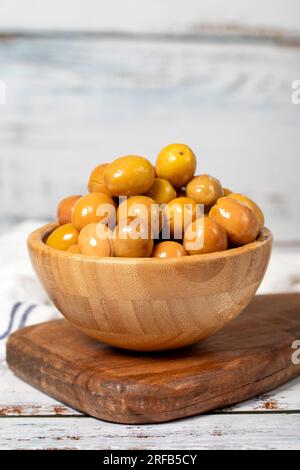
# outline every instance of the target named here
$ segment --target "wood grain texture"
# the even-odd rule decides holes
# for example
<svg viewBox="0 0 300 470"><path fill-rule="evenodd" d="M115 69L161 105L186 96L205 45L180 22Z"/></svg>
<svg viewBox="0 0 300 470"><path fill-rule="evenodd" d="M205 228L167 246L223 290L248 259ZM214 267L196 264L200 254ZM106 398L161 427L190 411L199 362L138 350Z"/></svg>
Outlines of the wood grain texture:
<svg viewBox="0 0 300 470"><path fill-rule="evenodd" d="M292 363L293 342L300 337L300 294L257 296L238 319L214 336L195 346L180 351L156 354L140 354L121 351L105 346L82 334L64 320L53 321L21 330L11 335L7 347L7 363L16 375L38 388L73 407L98 418L121 423L163 422L194 415L235 403L272 389L300 374L300 364Z"/></svg>
<svg viewBox="0 0 300 470"><path fill-rule="evenodd" d="M198 172L211 174L219 178L225 186L246 194L258 202L265 212L267 225L271 227L277 239L295 239L300 230L298 199L289 197L298 190L299 158L299 107L291 102L291 83L300 76L300 47L276 47L266 42L258 44L242 40L196 41L154 39L66 36L9 37L0 42L1 79L7 83L7 104L0 108L1 127L0 176L0 196L3 201L0 222L20 220L32 217L53 220L59 199L68 195L85 193L90 170L95 166L126 153L143 154L153 162L162 146L174 141L187 142L198 155Z"/></svg>
<svg viewBox="0 0 300 470"><path fill-rule="evenodd" d="M8 367L6 362L0 362L0 379L1 383L0 404L0 417L59 417L72 417L81 415L81 413L54 399L16 377ZM267 393L264 393L246 401L214 411L214 413L221 414L243 414L254 413L258 414L263 413L269 414L280 413L300 413L300 377L295 379Z"/></svg>
<svg viewBox="0 0 300 470"><path fill-rule="evenodd" d="M189 345L213 334L235 318L249 303L261 283L269 261L272 245L272 235L268 229L264 229L258 239L252 244L222 252L162 260L154 258L96 258L80 255L75 255L50 248L43 241L56 226L50 224L36 231L29 237L28 246L31 259L35 272L55 305L62 314L78 328L89 335L111 345L139 351L172 349Z"/></svg>
<svg viewBox="0 0 300 470"><path fill-rule="evenodd" d="M167 423L160 425L124 426L99 421L92 418L79 417L75 418L1 418L0 435L0 449L65 449L114 450L118 449L131 450L188 449L186 450L201 449L213 450L230 449L245 450L300 449L299 433L300 425L300 414L280 414L265 415L207 415L183 420L178 423Z"/></svg>
<svg viewBox="0 0 300 470"><path fill-rule="evenodd" d="M80 413L66 406L25 383L17 378L8 367L6 361L0 361L0 381L1 385L0 396L0 418L5 416L9 417L48 416L62 416L74 416L81 415Z"/></svg>

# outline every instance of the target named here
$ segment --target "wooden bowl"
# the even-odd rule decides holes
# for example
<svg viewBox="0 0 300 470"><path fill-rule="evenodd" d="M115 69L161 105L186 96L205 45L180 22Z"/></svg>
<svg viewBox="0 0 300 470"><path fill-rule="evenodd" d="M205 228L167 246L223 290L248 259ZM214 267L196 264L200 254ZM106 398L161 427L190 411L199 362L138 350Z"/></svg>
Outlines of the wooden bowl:
<svg viewBox="0 0 300 470"><path fill-rule="evenodd" d="M95 258L56 250L46 245L44 241L57 225L49 224L32 233L27 242L32 263L37 275L56 307L70 322L84 333L105 343L122 348L141 351L164 350L183 347L199 341L215 333L236 317L248 304L253 297L263 278L269 261L272 245L272 233L265 228L256 241L245 246L215 253L167 259L149 258Z"/></svg>

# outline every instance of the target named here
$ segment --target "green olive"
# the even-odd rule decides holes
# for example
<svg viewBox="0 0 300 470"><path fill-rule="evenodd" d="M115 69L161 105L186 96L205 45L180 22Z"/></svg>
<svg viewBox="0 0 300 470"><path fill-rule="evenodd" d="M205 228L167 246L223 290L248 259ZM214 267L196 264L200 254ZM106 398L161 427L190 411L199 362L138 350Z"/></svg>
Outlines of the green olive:
<svg viewBox="0 0 300 470"><path fill-rule="evenodd" d="M168 180L176 189L186 185L193 177L196 167L196 157L193 151L187 146L183 144L171 144L161 150L157 158L156 165L156 173L158 178L162 178Z"/></svg>
<svg viewBox="0 0 300 470"><path fill-rule="evenodd" d="M78 241L78 245L80 253L92 256L103 257L108 257L113 256L112 248L112 244L111 240L112 234L111 230L106 225L99 223L93 223L84 227L81 231L79 235Z"/></svg>
<svg viewBox="0 0 300 470"><path fill-rule="evenodd" d="M144 220L148 222L148 224L156 238L161 230L162 226L162 213L159 209L158 204L151 198L147 196L133 196L121 202L118 208L117 213L117 220L118 224L120 221L129 217L137 217Z"/></svg>
<svg viewBox="0 0 300 470"><path fill-rule="evenodd" d="M113 234L112 241L114 255L117 257L130 257L135 258L146 257L150 257L152 253L154 243L148 225L143 220L136 218L129 218L121 221L116 227Z"/></svg>
<svg viewBox="0 0 300 470"><path fill-rule="evenodd" d="M197 254L202 254L226 250L228 246L227 235L225 229L221 226L217 220L215 220L206 216L193 222L186 230L184 238L184 246L190 255Z"/></svg>
<svg viewBox="0 0 300 470"><path fill-rule="evenodd" d="M159 243L158 243L155 247L153 251L152 257L164 258L168 258L185 256L188 254L187 253L182 244L179 243L174 241L164 241Z"/></svg>
<svg viewBox="0 0 300 470"><path fill-rule="evenodd" d="M114 196L131 196L144 194L149 190L153 183L155 174L154 167L148 160L143 157L130 155L119 158L114 161L106 167L103 176L103 181L109 192Z"/></svg>
<svg viewBox="0 0 300 470"><path fill-rule="evenodd" d="M219 180L209 175L204 174L204 175L195 176L187 185L186 190L187 197L192 198L198 204L204 204L206 210L208 210L211 206L215 204L218 199L223 196L223 189L221 184Z"/></svg>
<svg viewBox="0 0 300 470"><path fill-rule="evenodd" d="M253 212L256 216L258 220L260 231L264 226L265 221L264 219L264 215L261 209L254 201L247 197L241 194L237 193L231 193L230 192L229 197L237 200L243 203L253 211Z"/></svg>
<svg viewBox="0 0 300 470"><path fill-rule="evenodd" d="M96 167L95 167L90 176L88 186L88 191L91 192L101 192L111 196L110 192L108 190L105 186L103 180L104 171L108 165L106 162L105 164L101 164Z"/></svg>
<svg viewBox="0 0 300 470"><path fill-rule="evenodd" d="M145 193L145 195L153 199L159 204L166 204L176 197L176 192L170 182L165 179L161 178L155 178L153 184L149 190Z"/></svg>
<svg viewBox="0 0 300 470"><path fill-rule="evenodd" d="M228 240L233 244L239 246L247 244L252 242L256 239L259 232L259 224L256 216L246 205L239 201L229 197L221 197L214 206L210 210L209 216L217 220L227 232Z"/></svg>
<svg viewBox="0 0 300 470"><path fill-rule="evenodd" d="M58 250L66 251L73 245L78 243L78 231L72 224L68 223L60 226L53 231L49 236L46 242L47 245Z"/></svg>
<svg viewBox="0 0 300 470"><path fill-rule="evenodd" d="M190 223L196 219L197 213L197 207L195 201L187 197L180 197L173 200L165 207L164 212L164 229L169 228L170 232L170 236L178 239L182 239L185 229Z"/></svg>
<svg viewBox="0 0 300 470"><path fill-rule="evenodd" d="M84 227L92 223L97 223L99 222L106 223L110 226L114 224L116 216L116 206L114 201L111 196L108 195L101 192L92 192L80 198L76 203L72 211L72 222L75 227L80 231Z"/></svg>

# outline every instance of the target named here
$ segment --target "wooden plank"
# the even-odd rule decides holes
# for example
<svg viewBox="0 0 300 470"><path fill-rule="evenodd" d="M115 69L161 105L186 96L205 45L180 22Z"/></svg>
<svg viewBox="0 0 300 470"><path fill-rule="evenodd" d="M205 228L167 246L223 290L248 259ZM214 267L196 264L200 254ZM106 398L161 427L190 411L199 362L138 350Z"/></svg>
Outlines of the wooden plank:
<svg viewBox="0 0 300 470"><path fill-rule="evenodd" d="M228 413L261 413L268 412L266 413L283 412L300 412L300 376L298 378L272 391L236 405L230 408L226 408L223 410L219 410L219 412Z"/></svg>
<svg viewBox="0 0 300 470"><path fill-rule="evenodd" d="M273 389L299 375L300 365L292 362L293 344L300 335L300 294L281 294L268 296L257 296L237 319L213 336L189 349L152 354L128 353L108 347L83 334L63 319L25 328L11 335L7 344L7 362L16 375L50 395L92 416L117 423L148 423L163 422L203 413L233 404Z"/></svg>
<svg viewBox="0 0 300 470"><path fill-rule="evenodd" d="M279 239L292 239L300 232L297 200L289 195L298 191L299 156L300 148L298 123L299 107L291 103L291 81L300 76L300 48L279 48L237 44L171 43L147 41L141 42L115 40L45 39L32 39L3 42L0 47L1 77L7 84L7 105L1 107L0 195L3 205L1 216L4 220L21 218L29 214L33 217L54 217L57 201L65 195L86 191L85 183L92 168L97 164L130 152L147 155L153 162L160 148L171 141L184 141L194 148L198 156L198 171L211 173L220 178L225 185L255 198L265 209L267 224L271 224ZM18 204L10 204L17 196ZM59 171L62 165L67 171Z"/></svg>
<svg viewBox="0 0 300 470"><path fill-rule="evenodd" d="M6 362L2 361L0 364L0 380L1 384L0 403L0 416L73 416L80 415L80 413L74 410L38 391L24 382L16 378L8 368Z"/></svg>
<svg viewBox="0 0 300 470"><path fill-rule="evenodd" d="M21 29L48 29L137 32L173 32L180 33L185 32L198 31L206 25L214 25L215 30L219 25L226 24L232 28L237 25L292 31L299 30L299 2L295 0L264 0L248 2L247 0L229 0L225 3L221 0L213 0L201 2L197 0L189 0L188 5L184 5L180 0L154 0L146 3L139 0L112 0L108 2L101 0L53 0L42 5L34 0L27 0L25 5L17 0L1 0L0 28Z"/></svg>
<svg viewBox="0 0 300 470"><path fill-rule="evenodd" d="M91 418L84 417L70 418L0 418L0 446L1 450L14 449L87 449L99 450L134 449L187 449L191 450L198 449L241 449L245 450L262 449L266 450L277 449L300 450L300 414L278 414L262 415L221 415L203 416L160 425L127 426L107 423Z"/></svg>
<svg viewBox="0 0 300 470"><path fill-rule="evenodd" d="M0 402L0 416L59 416L75 416L80 415L80 413L53 399L42 393L15 377L4 362L2 362L0 368L1 389ZM282 386L271 392L223 410L218 410L217 413L231 414L243 412L244 413L265 413L300 411L300 378L298 378Z"/></svg>

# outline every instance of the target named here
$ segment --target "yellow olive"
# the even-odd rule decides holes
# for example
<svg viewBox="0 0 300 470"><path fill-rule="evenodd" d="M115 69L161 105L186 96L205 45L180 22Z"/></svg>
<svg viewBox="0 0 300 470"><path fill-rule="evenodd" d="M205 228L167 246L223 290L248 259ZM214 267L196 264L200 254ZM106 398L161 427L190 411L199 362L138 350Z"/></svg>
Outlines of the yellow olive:
<svg viewBox="0 0 300 470"><path fill-rule="evenodd" d="M80 254L80 250L78 244L75 244L73 245L65 251L67 251L71 253Z"/></svg>
<svg viewBox="0 0 300 470"><path fill-rule="evenodd" d="M247 197L241 194L235 193L230 193L229 197L237 200L245 204L249 209L253 211L253 212L256 216L258 220L260 231L264 226L265 221L264 219L264 215L261 209L254 201Z"/></svg>
<svg viewBox="0 0 300 470"><path fill-rule="evenodd" d="M117 211L117 221L118 223L123 219L130 217L137 217L142 218L146 220L146 218L150 224L151 210L152 206L156 205L155 201L151 198L147 196L139 195L141 196L134 196L124 199L120 204Z"/></svg>
<svg viewBox="0 0 300 470"><path fill-rule="evenodd" d="M157 157L156 166L156 173L158 178L162 178L167 180L172 184L174 188L179 188L186 185L193 177L196 167L196 157L192 150L187 146L183 144L171 144L162 149Z"/></svg>
<svg viewBox="0 0 300 470"><path fill-rule="evenodd" d="M149 190L153 183L155 174L153 165L148 160L143 157L130 155L131 156L125 156L117 159L107 166L104 172L103 180L105 185L113 196L130 196L143 194Z"/></svg>
<svg viewBox="0 0 300 470"><path fill-rule="evenodd" d="M79 234L78 243L80 251L83 254L100 257L108 257L113 256L112 241L111 242L112 235L112 231L106 225L99 223L93 223L84 227Z"/></svg>
<svg viewBox="0 0 300 470"><path fill-rule="evenodd" d="M153 257L164 258L168 258L185 256L188 254L187 253L182 244L179 243L174 241L165 241L158 243L154 248L152 256Z"/></svg>
<svg viewBox="0 0 300 470"><path fill-rule="evenodd" d="M61 200L58 206L57 212L57 216L58 222L60 225L64 225L72 222L72 213L75 203L82 197L78 195L74 195L76 196L70 196Z"/></svg>
<svg viewBox="0 0 300 470"><path fill-rule="evenodd" d="M161 178L155 178L153 183L151 187L145 194L145 196L147 196L153 199L159 204L166 204L176 197L176 192L170 182L165 179Z"/></svg>
<svg viewBox="0 0 300 470"><path fill-rule="evenodd" d="M226 230L229 242L238 246L253 242L256 239L259 232L259 226L257 218L251 210L244 204L236 200L229 197L221 197L214 206L210 210L209 216L217 220L223 227Z"/></svg>
<svg viewBox="0 0 300 470"><path fill-rule="evenodd" d="M76 228L71 224L66 224L60 226L51 233L47 239L46 244L51 247L56 249L65 251L69 249L72 245L77 244L78 240L78 232Z"/></svg>
<svg viewBox="0 0 300 470"><path fill-rule="evenodd" d="M153 241L152 236L147 224L142 219L134 218L128 218L121 221L114 230L112 242L114 255L117 257L131 257L135 258L146 257L150 257L153 249Z"/></svg>
<svg viewBox="0 0 300 470"><path fill-rule="evenodd" d="M230 195L232 192L230 189L226 188L223 187L223 192L225 197L226 195L226 197Z"/></svg>
<svg viewBox="0 0 300 470"><path fill-rule="evenodd" d="M196 219L197 215L197 207L195 201L187 197L180 197L173 200L165 207L164 212L164 228L163 233L165 233L165 230L170 230L170 236L171 236L177 239L182 239L185 229L190 223Z"/></svg>
<svg viewBox="0 0 300 470"><path fill-rule="evenodd" d="M104 184L103 179L104 171L108 165L109 164L105 163L97 166L92 172L90 176L88 186L88 190L90 193L93 192L97 192L104 193L110 196L111 196L111 194Z"/></svg>
<svg viewBox="0 0 300 470"><path fill-rule="evenodd" d="M109 224L111 226L115 222L116 216L116 207L113 198L103 193L92 192L84 196L78 200L73 209L72 218L72 222L75 227L80 231L83 227L92 223L96 223L100 222Z"/></svg>
<svg viewBox="0 0 300 470"><path fill-rule="evenodd" d="M206 216L193 222L187 229L184 236L184 246L190 255L197 254L202 254L226 250L228 247L227 235L225 230L216 220Z"/></svg>
<svg viewBox="0 0 300 470"><path fill-rule="evenodd" d="M195 176L187 185L186 190L187 197L192 198L198 204L204 204L206 210L208 210L219 198L223 196L223 191L222 186L219 180L209 175L204 174L204 175Z"/></svg>
<svg viewBox="0 0 300 470"><path fill-rule="evenodd" d="M161 229L162 225L162 214L157 203L150 197L140 195L142 196L133 196L128 198L121 202L118 208L117 213L117 224L123 219L130 217L137 217L146 221L147 221L152 230L152 232L158 235Z"/></svg>

